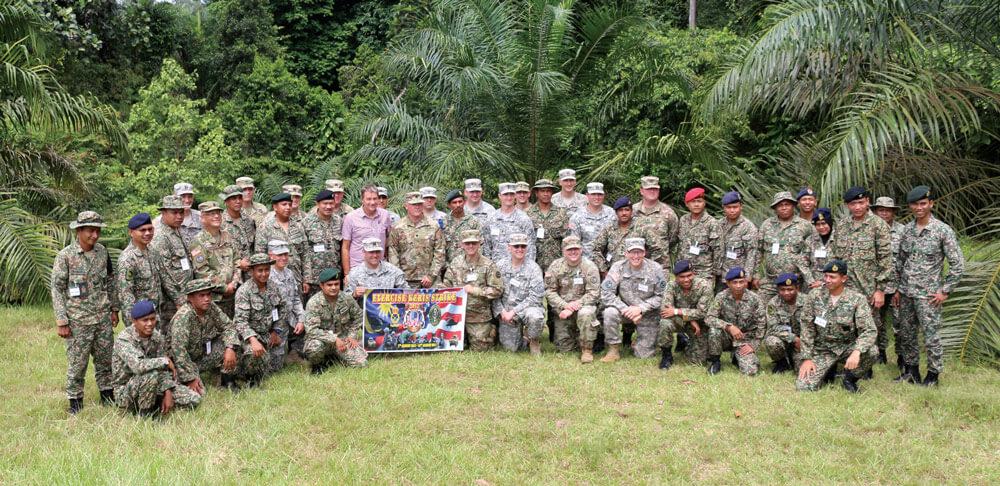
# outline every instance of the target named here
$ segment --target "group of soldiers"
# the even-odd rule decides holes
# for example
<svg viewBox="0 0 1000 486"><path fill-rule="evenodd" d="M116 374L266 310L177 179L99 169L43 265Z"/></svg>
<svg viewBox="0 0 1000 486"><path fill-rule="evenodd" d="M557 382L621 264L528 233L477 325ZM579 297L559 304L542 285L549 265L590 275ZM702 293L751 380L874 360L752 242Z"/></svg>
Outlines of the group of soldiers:
<svg viewBox="0 0 1000 486"><path fill-rule="evenodd" d="M219 376L219 385L232 390L256 386L290 359L306 359L317 375L333 363L362 368L368 357L359 341L363 319L360 300L370 288L463 288L466 292L466 345L476 352L496 347L540 355L544 329L560 354L580 351L580 362L589 363L606 347L602 362L619 361L627 348L639 359L661 354L660 369L672 367L674 352L684 351L689 362L719 374L722 352L729 352L734 366L751 377L760 371L758 349L762 343L777 373L798 369L797 389L812 390L842 374L845 389L858 391L857 380L871 377L872 365L886 362L887 322L891 308L900 376L893 381L936 385L943 369L940 339L941 305L962 277L964 261L952 229L932 216L933 194L928 186L915 187L906 198L914 219L904 226L895 221L899 208L891 198L879 197L870 209L867 189L853 186L842 196L849 214L836 222L811 189L776 194L771 205L775 215L758 226L742 215L743 201L738 191L724 194L720 218L707 214L705 189L691 188L684 198L688 213L679 218L660 198L659 179L641 177L640 201L623 196L607 206L602 183L586 183L586 195L576 192L576 172L567 168L558 172L558 186L550 180L498 184L499 208L483 201L482 181L472 178L443 198L448 212L437 210L437 189L428 186L406 194L403 216L387 210L389 191L369 184L360 189L361 208L343 204L344 182L332 179L314 196L314 208L302 207L302 187L288 184L271 201L270 211L255 200L254 180L243 176L194 210L192 184L180 183L161 202L157 219L140 212L128 222L130 242L114 266L105 247L97 241L105 224L98 213L84 210L71 225L78 238L57 255L50 282L58 332L67 341L67 393L72 414L82 408L84 376L91 356L102 402L143 414L167 413L175 406L196 407L207 391L202 377ZM928 372L922 382L918 364L920 331L928 354ZM131 318L132 325L113 338L119 311Z"/></svg>

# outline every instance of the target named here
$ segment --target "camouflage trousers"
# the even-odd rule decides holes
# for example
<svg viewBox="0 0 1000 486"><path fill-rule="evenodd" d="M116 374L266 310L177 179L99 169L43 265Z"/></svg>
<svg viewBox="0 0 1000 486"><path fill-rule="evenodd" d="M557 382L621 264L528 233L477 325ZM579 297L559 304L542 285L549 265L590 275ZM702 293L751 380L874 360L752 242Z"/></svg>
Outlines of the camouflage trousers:
<svg viewBox="0 0 1000 486"><path fill-rule="evenodd" d="M656 353L656 345L659 328L658 321L658 309L651 310L643 315L638 324L633 323L630 319L624 319L620 311L613 307L608 307L603 310L605 340L606 344L613 345L622 343L622 332L620 328L627 331L630 324L637 332L632 344L634 355L638 358L643 359L651 357ZM629 324L622 325L623 320Z"/></svg>
<svg viewBox="0 0 1000 486"><path fill-rule="evenodd" d="M884 323L888 322L890 311L892 318L892 325L891 327L893 334L896 338L894 341L894 350L897 356L903 357L901 338L899 336L899 324L900 320L897 308L893 307L889 304L891 297L887 295L886 300L886 304L879 311L879 317L882 321Z"/></svg>
<svg viewBox="0 0 1000 486"><path fill-rule="evenodd" d="M770 280L767 284L762 280L759 284L758 288L757 293L763 303L768 303L771 299L777 295L777 286L773 282L776 277L770 279Z"/></svg>
<svg viewBox="0 0 1000 486"><path fill-rule="evenodd" d="M826 374L836 367L838 363L844 363L853 351L853 346L839 354L830 351L820 350L815 350L813 354L813 361L815 365L816 371L805 379L796 378L796 389L800 391L817 391L821 386L824 378ZM858 367L851 372L854 376L860 378L869 371L878 357L878 352L876 348L872 348L866 353L862 353L860 359Z"/></svg>
<svg viewBox="0 0 1000 486"><path fill-rule="evenodd" d="M800 367L803 360L802 352L796 349L794 342L786 342L774 335L769 335L764 337L763 344L771 360L775 362L785 359L787 357L791 358L791 362L793 369L797 371Z"/></svg>
<svg viewBox="0 0 1000 486"><path fill-rule="evenodd" d="M317 365L329 360L335 359L348 367L364 367L368 365L367 358L368 355L360 341L357 347L353 348L348 347L344 353L339 353L332 339L321 338L307 340L304 345L303 351L310 364Z"/></svg>
<svg viewBox="0 0 1000 486"><path fill-rule="evenodd" d="M271 372L275 372L280 371L283 367L285 357L289 350L295 350L304 356L304 332L301 334L294 334L294 327L289 324L286 324L279 335L281 339L281 344L269 350L269 367Z"/></svg>
<svg viewBox="0 0 1000 486"><path fill-rule="evenodd" d="M168 299L159 307L157 327L164 339L164 343L165 349L170 349L170 343L172 323L172 319L177 312L178 308L173 302Z"/></svg>
<svg viewBox="0 0 1000 486"><path fill-rule="evenodd" d="M491 322L467 322L465 326L467 349L474 351L486 351L490 350L495 346L497 338L497 327Z"/></svg>
<svg viewBox="0 0 1000 486"><path fill-rule="evenodd" d="M234 296L227 297L222 297L217 301L213 300L216 305L222 310L225 315L231 319L233 318L235 310L235 303Z"/></svg>
<svg viewBox="0 0 1000 486"><path fill-rule="evenodd" d="M134 412L154 407L159 399L163 396L166 390L174 383L171 372L167 370L157 370L134 376L123 385L115 388L115 402L118 407ZM184 385L176 384L172 389L172 395L176 407L196 408L202 401L201 395Z"/></svg>
<svg viewBox="0 0 1000 486"><path fill-rule="evenodd" d="M890 306L891 296L887 295L885 302L882 308L878 309L871 307L871 313L877 329L877 348L876 353L879 351L884 351L888 348L889 338L888 330L886 324L886 320L884 319L881 311Z"/></svg>
<svg viewBox="0 0 1000 486"><path fill-rule="evenodd" d="M554 343L559 352L570 352L578 349L578 342L593 342L597 337L600 322L596 320L596 306L583 306L567 319L558 319L558 312L553 313L555 338Z"/></svg>
<svg viewBox="0 0 1000 486"><path fill-rule="evenodd" d="M671 348L673 344L673 338L675 333L682 332L686 334L689 339L689 343L687 347L684 351L689 362L695 365L705 365L709 354L709 332L702 322L699 322L700 331L697 337L694 332L694 328L689 324L685 323L681 329L672 319L660 319L657 346L661 348Z"/></svg>
<svg viewBox="0 0 1000 486"><path fill-rule="evenodd" d="M245 379L251 376L260 375L262 376L267 374L269 370L269 353L267 350L269 339L258 340L265 348L265 352L259 357L255 357L252 351L252 347L248 340L243 341L241 349L238 352L238 377Z"/></svg>
<svg viewBox="0 0 1000 486"><path fill-rule="evenodd" d="M709 330L709 356L721 356L723 351L733 351L735 356L740 373L751 376L756 375L759 371L760 361L756 353L761 341L754 339L745 339L735 344L730 333L720 328L713 328ZM752 348L753 352L744 356L738 352L743 344L748 344Z"/></svg>
<svg viewBox="0 0 1000 486"><path fill-rule="evenodd" d="M499 340L501 345L505 350L514 352L525 349L527 345L527 340L535 339L539 339L545 326L545 310L541 307L529 307L521 314L515 316L511 323L505 322L498 317L499 329Z"/></svg>
<svg viewBox="0 0 1000 486"><path fill-rule="evenodd" d="M66 377L66 392L69 399L83 398L85 378L90 358L93 357L95 381L100 391L111 390L113 386L112 379L113 332L110 324L103 323L89 326L70 324L72 336L65 340L68 365Z"/></svg>
<svg viewBox="0 0 1000 486"><path fill-rule="evenodd" d="M919 362L920 349L919 342L919 332L923 333L924 345L927 351L928 371L943 373L943 349L940 339L939 331L942 321L942 307L930 305L930 299L925 297L915 298L902 294L898 311L899 321L896 325L898 330L897 337L904 363L911 366L917 366Z"/></svg>

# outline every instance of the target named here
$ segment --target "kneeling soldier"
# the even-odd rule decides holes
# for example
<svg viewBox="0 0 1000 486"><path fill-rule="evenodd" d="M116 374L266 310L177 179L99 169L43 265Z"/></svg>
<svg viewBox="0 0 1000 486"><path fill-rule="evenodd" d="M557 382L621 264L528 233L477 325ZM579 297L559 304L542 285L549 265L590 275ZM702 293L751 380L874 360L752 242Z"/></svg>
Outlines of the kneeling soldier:
<svg viewBox="0 0 1000 486"><path fill-rule="evenodd" d="M499 322L499 332L500 342L504 349L515 352L523 348L523 337L528 340L531 354L537 356L541 354L539 338L545 325L545 312L542 306L542 299L544 295L544 284L542 272L536 262L526 259L528 244L527 235L515 233L511 235L508 243L510 256L499 260L496 265L504 284L504 291L500 298L493 301L493 313Z"/></svg>
<svg viewBox="0 0 1000 486"><path fill-rule="evenodd" d="M242 344L242 350L239 357L239 366L241 373L251 387L259 385L269 368L269 356L267 350L281 344L280 334L287 322L290 310L280 295L277 285L268 285L271 267L274 263L267 254L257 253L250 257L250 262L252 282L241 286L237 291L235 301L234 325Z"/></svg>
<svg viewBox="0 0 1000 486"><path fill-rule="evenodd" d="M602 362L614 362L620 359L619 345L622 341L620 326L623 316L636 324L637 337L634 343L634 353L637 358L648 358L654 355L658 331L659 314L666 282L662 268L657 262L645 258L645 241L641 238L626 238L625 245L627 259L613 263L602 284L601 293L602 302L606 307L603 312L606 341L609 349Z"/></svg>
<svg viewBox="0 0 1000 486"><path fill-rule="evenodd" d="M775 366L771 373L776 374L799 368L802 362L799 315L801 307L798 295L798 277L792 273L786 273L778 276L774 283L778 294L767 303L766 312L766 333L763 343Z"/></svg>
<svg viewBox="0 0 1000 486"><path fill-rule="evenodd" d="M856 291L844 287L847 277L847 264L839 260L833 260L824 267L824 286L813 290L802 305L800 321L803 362L800 368L796 388L811 391L817 390L828 372L833 372L839 362L844 362L843 387L852 392L858 392L857 380L871 368L878 356L876 344L877 330L871 314L871 307L865 297Z"/></svg>
<svg viewBox="0 0 1000 486"><path fill-rule="evenodd" d="M363 321L362 312L356 301L348 296L340 297L341 279L341 271L332 267L322 271L319 276L320 293L313 296L306 305L306 341L304 347L304 353L312 366L311 370L313 374L320 374L334 360L338 360L350 367L363 367L367 365L367 353L358 341Z"/></svg>
<svg viewBox="0 0 1000 486"><path fill-rule="evenodd" d="M764 306L757 294L747 289L748 281L746 271L740 267L736 267L726 272L725 279L728 288L717 294L709 309L705 323L710 327L709 374L717 374L721 369L720 357L723 351L731 351L733 364L738 367L741 373L751 376L758 374L760 362L756 353L764 334L765 319L764 314Z"/></svg>
<svg viewBox="0 0 1000 486"><path fill-rule="evenodd" d="M232 321L227 317L219 306L213 302L213 291L217 285L209 279L196 279L187 283L184 289L188 302L178 310L171 322L170 354L175 363L179 381L204 397L206 391L199 374L205 371L221 371L220 384L233 391L235 385L234 373L237 362L235 350L239 343Z"/></svg>
<svg viewBox="0 0 1000 486"><path fill-rule="evenodd" d="M131 311L132 325L120 332L115 341L112 362L115 402L118 407L145 415L159 413L168 414L174 406L195 408L201 401L201 395L188 387L178 383L176 370L173 362L167 356L164 338L156 329L156 315L152 301L140 301L134 305Z"/></svg>
<svg viewBox="0 0 1000 486"><path fill-rule="evenodd" d="M444 282L445 287L463 287L468 295L466 310L466 341L472 351L488 351L494 347L497 333L496 328L491 321L490 303L503 293L503 282L496 266L491 260L480 254L481 234L478 230L464 230L462 234L462 246L464 253L452 259L445 273Z"/></svg>
<svg viewBox="0 0 1000 486"><path fill-rule="evenodd" d="M685 351L691 364L703 365L707 357L709 345L709 330L702 325L713 297L713 283L708 280L696 277L693 264L690 260L683 259L677 262L673 268L675 279L667 283L660 313L661 318L657 344L661 347L662 357L659 368L665 370L670 368L673 363L671 347L674 332L688 333L689 343Z"/></svg>
<svg viewBox="0 0 1000 486"><path fill-rule="evenodd" d="M557 259L549 266L545 276L547 302L556 315L554 326L555 337L554 342L559 352L573 351L578 335L581 351L581 363L589 363L593 361L593 345L598 333L599 322L596 318L596 307L600 294L600 276L596 264L582 256L582 244L579 236L569 236L562 239L563 258Z"/></svg>

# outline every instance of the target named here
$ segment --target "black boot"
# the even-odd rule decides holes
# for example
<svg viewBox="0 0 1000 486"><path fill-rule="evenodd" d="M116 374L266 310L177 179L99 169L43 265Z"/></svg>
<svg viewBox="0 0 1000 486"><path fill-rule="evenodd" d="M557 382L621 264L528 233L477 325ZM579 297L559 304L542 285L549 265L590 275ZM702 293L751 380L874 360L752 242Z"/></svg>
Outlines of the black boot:
<svg viewBox="0 0 1000 486"><path fill-rule="evenodd" d="M682 332L677 334L677 342L674 351L676 352L680 352L684 351L689 346L690 340L686 334Z"/></svg>
<svg viewBox="0 0 1000 486"><path fill-rule="evenodd" d="M861 380L869 380L873 378L873 373L872 369L869 369L861 378Z"/></svg>
<svg viewBox="0 0 1000 486"><path fill-rule="evenodd" d="M786 357L774 363L776 364L772 370L772 374L778 374L786 372L790 370L791 366L788 361Z"/></svg>
<svg viewBox="0 0 1000 486"><path fill-rule="evenodd" d="M631 348L632 343L633 331L628 331L623 333L622 338L622 347L626 349Z"/></svg>
<svg viewBox="0 0 1000 486"><path fill-rule="evenodd" d="M605 342L603 332L599 332L593 344L592 352L595 356L605 349Z"/></svg>
<svg viewBox="0 0 1000 486"><path fill-rule="evenodd" d="M831 384L835 381L837 373L837 369L835 366L830 368L822 380L822 384L826 385Z"/></svg>
<svg viewBox="0 0 1000 486"><path fill-rule="evenodd" d="M554 343L554 328L555 320L553 319L547 319L547 325L549 332L548 336L550 343ZM551 313L550 316L551 318Z"/></svg>
<svg viewBox="0 0 1000 486"><path fill-rule="evenodd" d="M315 365L311 365L311 374L314 375L318 375L322 374L325 370L326 367L321 364L313 364Z"/></svg>
<svg viewBox="0 0 1000 486"><path fill-rule="evenodd" d="M235 375L230 373L220 375L220 386L226 389L231 392L236 392L240 391L240 387L237 382Z"/></svg>
<svg viewBox="0 0 1000 486"><path fill-rule="evenodd" d="M847 390L852 393L858 393L859 389L857 383L857 379L851 371L845 370L843 376L842 384L843 388Z"/></svg>
<svg viewBox="0 0 1000 486"><path fill-rule="evenodd" d="M731 361L733 366L738 368L739 366L736 351L732 351L731 354Z"/></svg>
<svg viewBox="0 0 1000 486"><path fill-rule="evenodd" d="M260 386L263 379L263 374L256 374L249 377L246 382L248 388L254 388Z"/></svg>
<svg viewBox="0 0 1000 486"><path fill-rule="evenodd" d="M878 355L878 357L876 361L876 364L887 364L887 355L885 350L879 350Z"/></svg>
<svg viewBox="0 0 1000 486"><path fill-rule="evenodd" d="M72 415L76 415L83 407L82 402L82 397L75 399L69 399L69 408L68 412Z"/></svg>
<svg viewBox="0 0 1000 486"><path fill-rule="evenodd" d="M921 383L922 386L928 387L933 386L937 386L939 382L938 379L938 372L928 371L927 375Z"/></svg>
<svg viewBox="0 0 1000 486"><path fill-rule="evenodd" d="M718 374L721 370L720 356L716 355L709 357L709 365L707 371L709 375L713 375Z"/></svg>
<svg viewBox="0 0 1000 486"><path fill-rule="evenodd" d="M664 370L668 370L672 365L674 361L671 351L669 347L662 347L662 356L661 360L659 364L659 369Z"/></svg>
<svg viewBox="0 0 1000 486"><path fill-rule="evenodd" d="M897 359L897 366L899 370L900 374L902 374L905 370L905 364L903 360L902 356L898 356Z"/></svg>
<svg viewBox="0 0 1000 486"><path fill-rule="evenodd" d="M114 407L115 405L114 394L113 390L101 390L100 393L100 397L101 405L106 406L110 406Z"/></svg>
<svg viewBox="0 0 1000 486"><path fill-rule="evenodd" d="M919 375L919 366L904 365L904 369L899 377L893 380L893 382L898 383L907 383L918 384L920 380Z"/></svg>

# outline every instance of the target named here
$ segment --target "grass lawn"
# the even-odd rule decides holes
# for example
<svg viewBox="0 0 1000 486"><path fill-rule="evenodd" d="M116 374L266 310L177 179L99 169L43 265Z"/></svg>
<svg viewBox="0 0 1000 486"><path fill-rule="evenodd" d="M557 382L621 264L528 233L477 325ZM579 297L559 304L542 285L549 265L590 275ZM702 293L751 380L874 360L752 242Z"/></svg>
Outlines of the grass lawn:
<svg viewBox="0 0 1000 486"><path fill-rule="evenodd" d="M90 366L83 411L75 418L66 414L64 345L55 332L51 310L46 307L14 309L0 308L0 415L5 429L0 442L0 483L233 483L249 481L275 483L456 483L460 484L725 482L730 483L957 483L996 484L1000 477L1000 375L994 370L949 364L938 389L892 384L896 367L876 366L874 380L862 383L862 393L852 396L837 385L815 393L795 393L792 374L774 376L765 357L765 374L754 378L740 376L725 359L722 374L710 378L703 368L680 364L665 373L656 369L656 360L637 361L629 354L621 363L580 365L575 355L558 356L546 342L542 359L500 352L374 357L366 370L335 369L315 377L300 363L267 380L261 389L232 395L213 386L199 409L175 413L161 421L140 419L99 405Z"/></svg>

